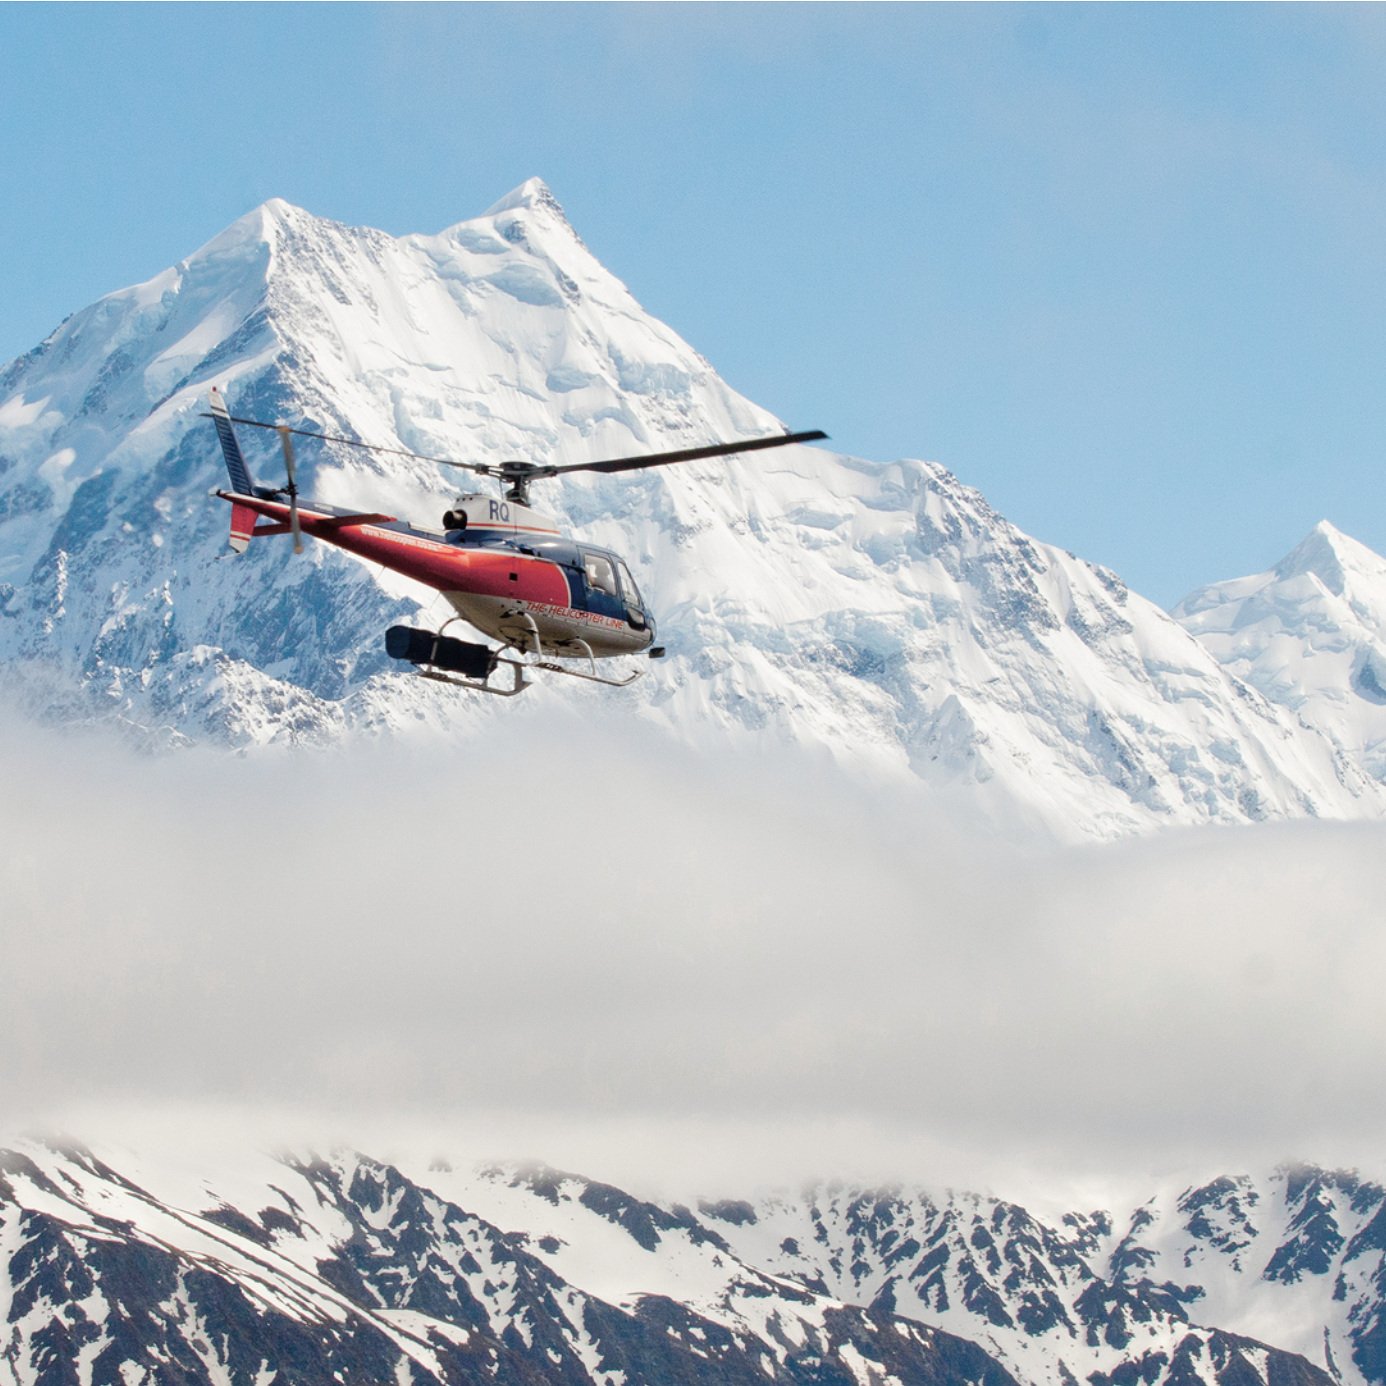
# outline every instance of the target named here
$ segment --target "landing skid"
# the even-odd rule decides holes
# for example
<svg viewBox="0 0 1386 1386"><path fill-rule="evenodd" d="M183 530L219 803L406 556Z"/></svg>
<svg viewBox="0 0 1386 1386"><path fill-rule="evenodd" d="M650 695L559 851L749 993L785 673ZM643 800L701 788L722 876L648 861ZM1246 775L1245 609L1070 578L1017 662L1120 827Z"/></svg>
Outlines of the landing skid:
<svg viewBox="0 0 1386 1386"><path fill-rule="evenodd" d="M443 633L454 617L434 636L407 628L392 628L387 634L387 649L394 657L410 659L420 676L465 690L513 698L532 684L526 673L537 670L613 687L627 687L645 672L639 668L619 679L598 674L595 656L586 641L576 640L570 643L580 648L587 661L587 670L570 668L546 656L538 632L530 617L524 645L509 640L498 650L488 651L486 647L448 639ZM502 663L514 670L510 686L493 686L489 678ZM517 657L500 653L512 649ZM398 648L391 646L399 636Z"/></svg>
<svg viewBox="0 0 1386 1386"><path fill-rule="evenodd" d="M524 677L528 670L537 670L618 688L628 686L644 675L640 668L621 678L609 678L596 673L570 669L550 660L527 661L498 656L497 663L509 666L515 670L512 687L493 686L487 681L464 678L425 667L417 667L418 676L467 690L505 697L513 697L524 691L533 681Z"/></svg>
<svg viewBox="0 0 1386 1386"><path fill-rule="evenodd" d="M522 667L541 670L612 687L625 687L640 678L645 671L639 668L623 678L610 678L598 673L594 654L586 641L576 638L567 642L578 648L587 661L588 668L586 672L568 668L550 659L545 659L539 632L529 613L519 613L526 624L524 643L509 641L504 648L511 648L526 656ZM516 663L502 655L502 662Z"/></svg>
<svg viewBox="0 0 1386 1386"><path fill-rule="evenodd" d="M506 697L513 697L524 691L530 684L523 672L527 666L522 662L503 658L497 661L512 666L515 670L513 685L509 688L492 686L488 681L463 678L436 670L418 666L416 671L421 677L471 691Z"/></svg>
<svg viewBox="0 0 1386 1386"><path fill-rule="evenodd" d="M547 672L560 674L613 687L625 687L642 677L645 671L641 669L637 669L625 677L619 679L605 677L594 672L585 672L566 668L552 661L534 661L522 667L542 670Z"/></svg>

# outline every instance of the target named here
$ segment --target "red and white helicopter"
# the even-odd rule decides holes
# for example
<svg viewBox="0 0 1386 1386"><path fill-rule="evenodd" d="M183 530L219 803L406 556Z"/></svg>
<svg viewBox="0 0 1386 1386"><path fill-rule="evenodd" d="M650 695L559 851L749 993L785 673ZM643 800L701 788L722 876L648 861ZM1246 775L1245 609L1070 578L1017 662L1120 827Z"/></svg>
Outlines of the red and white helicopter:
<svg viewBox="0 0 1386 1386"><path fill-rule="evenodd" d="M291 534L298 553L304 532L439 590L456 612L437 633L398 625L385 632L388 655L412 663L425 676L475 691L513 697L528 686L527 671L540 669L617 687L632 683L642 671L611 679L597 672L596 660L625 655L662 656L654 622L624 561L613 552L564 535L553 519L529 508L530 482L575 471L618 472L825 439L823 431L791 433L639 456L564 465L459 462L231 415L220 392L212 387L210 412L226 461L231 489L212 493L231 504L230 547L244 553L253 536ZM500 498L477 493L461 494L443 516L441 530L422 528L386 514L345 510L300 498L295 479L295 435L458 467L500 481L505 491ZM232 425L272 429L280 436L286 473L285 486L270 488L254 484ZM458 619L501 644L496 649L443 634ZM510 684L489 682L502 663L514 670ZM569 668L555 659L582 659L586 668Z"/></svg>

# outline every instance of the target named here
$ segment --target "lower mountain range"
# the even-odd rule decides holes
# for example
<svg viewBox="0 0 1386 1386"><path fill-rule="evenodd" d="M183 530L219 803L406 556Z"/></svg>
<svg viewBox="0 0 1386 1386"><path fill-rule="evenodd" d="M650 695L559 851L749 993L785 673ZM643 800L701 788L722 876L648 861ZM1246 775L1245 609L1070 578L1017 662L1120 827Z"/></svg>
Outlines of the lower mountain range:
<svg viewBox="0 0 1386 1386"><path fill-rule="evenodd" d="M158 1383L601 1383L830 1383L857 1386L1087 1382L1094 1386L1304 1386L1385 1382L1386 1189L1353 1173L1300 1166L1161 1190L1136 1207L1077 1211L1046 1221L1013 1202L966 1192L821 1184L789 1194L683 1202L648 1200L609 1184L539 1166L455 1167L447 1160L381 1162L347 1150L268 1157L225 1149L211 1166L192 1171L161 1158L26 1141L0 1154L0 1239L8 1275L0 1285L4 1370L20 1385L154 1386Z"/></svg>

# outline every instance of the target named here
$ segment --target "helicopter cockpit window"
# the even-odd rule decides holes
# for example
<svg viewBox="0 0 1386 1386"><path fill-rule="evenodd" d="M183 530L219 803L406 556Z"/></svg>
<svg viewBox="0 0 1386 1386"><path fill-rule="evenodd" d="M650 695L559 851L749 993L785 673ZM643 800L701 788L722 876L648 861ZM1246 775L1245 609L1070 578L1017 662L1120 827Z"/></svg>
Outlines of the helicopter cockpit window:
<svg viewBox="0 0 1386 1386"><path fill-rule="evenodd" d="M585 554L585 567L587 583L591 588L605 593L614 597L618 595L615 574L610 560L601 555L589 553Z"/></svg>
<svg viewBox="0 0 1386 1386"><path fill-rule="evenodd" d="M634 580L628 568L623 561L618 564L624 598L627 605L643 609L643 603Z"/></svg>

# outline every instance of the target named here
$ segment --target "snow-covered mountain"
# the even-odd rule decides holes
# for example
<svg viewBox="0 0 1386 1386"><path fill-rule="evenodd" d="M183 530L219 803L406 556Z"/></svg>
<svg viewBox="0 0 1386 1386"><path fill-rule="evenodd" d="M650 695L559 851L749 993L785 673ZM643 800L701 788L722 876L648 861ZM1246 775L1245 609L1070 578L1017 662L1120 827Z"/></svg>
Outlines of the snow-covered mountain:
<svg viewBox="0 0 1386 1386"><path fill-rule="evenodd" d="M737 393L593 258L543 184L533 179L480 217L433 236L398 237L328 222L276 200L254 210L174 268L81 311L0 374L0 653L10 693L51 718L117 720L152 741L322 741L427 724L467 738L503 718L615 705L695 745L765 740L817 749L865 771L969 789L1073 837L1111 836L1157 825L1298 816L1379 817L1386 795L1346 746L1226 670L1190 633L1107 571L1026 537L940 466L915 460L876 464L814 448L616 477L588 474L546 484L541 503L574 529L626 553L657 614L670 657L629 691L536 687L516 707L460 694L387 666L381 633L400 617L439 615L433 596L318 544L300 561L271 540L225 562L226 508L206 496L223 475L211 427L199 415L215 382L238 412L460 459L586 460L780 430L781 422ZM329 446L302 448L304 489L326 500L433 521L453 491L441 468ZM272 439L246 438L252 466L270 480L280 476Z"/></svg>
<svg viewBox="0 0 1386 1386"><path fill-rule="evenodd" d="M1351 1172L1288 1166L1258 1177L1221 1177L1200 1185L1174 1185L1132 1210L1071 1213L1050 1225L1013 1203L969 1194L821 1187L794 1198L706 1208L739 1256L846 1301L870 1304L947 1329L979 1344L1022 1381L1086 1380L1096 1382L1184 1380L1179 1363L1195 1373L1238 1337L1261 1342L1320 1364L1343 1382L1386 1380L1381 1318L1385 1278L1386 1189ZM1244 1345L1240 1352L1267 1380L1281 1371ZM1211 1339L1189 1333L1191 1324L1217 1331Z"/></svg>
<svg viewBox="0 0 1386 1386"><path fill-rule="evenodd" d="M383 1163L349 1152L269 1158L227 1149L196 1175L169 1160L26 1142L0 1155L0 1361L21 1386L73 1381L128 1386L158 1383L326 1382L801 1383L854 1385L1090 1382L1094 1386L1305 1386L1386 1381L1381 1327L1386 1190L1353 1174L1298 1168L1168 1190L1131 1211L1085 1211L1048 1224L1015 1204L972 1193L820 1186L792 1195L687 1204L651 1202L611 1185L541 1167L454 1167L445 1161Z"/></svg>
<svg viewBox="0 0 1386 1386"><path fill-rule="evenodd" d="M1174 616L1237 677L1322 732L1378 781L1386 781L1386 560L1322 520L1298 546L1267 573L1208 585L1185 598L1175 609Z"/></svg>

